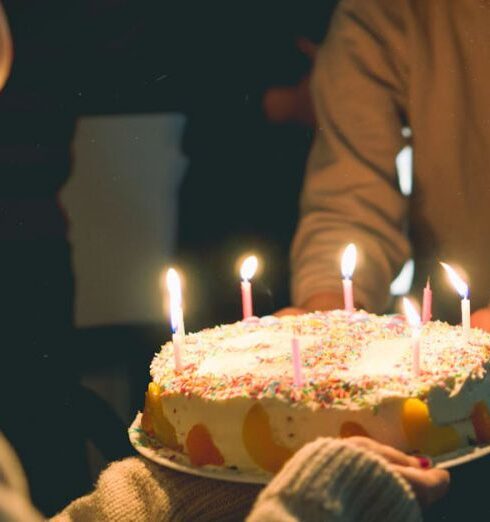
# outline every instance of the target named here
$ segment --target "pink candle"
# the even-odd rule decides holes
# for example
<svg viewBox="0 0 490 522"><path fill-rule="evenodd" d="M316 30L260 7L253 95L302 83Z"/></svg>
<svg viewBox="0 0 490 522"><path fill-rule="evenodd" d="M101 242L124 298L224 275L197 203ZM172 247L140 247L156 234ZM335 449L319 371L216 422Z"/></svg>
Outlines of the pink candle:
<svg viewBox="0 0 490 522"><path fill-rule="evenodd" d="M423 291L422 319L422 323L424 324L430 321L432 315L431 311L432 307L432 292L430 286L430 281L428 278L426 285Z"/></svg>
<svg viewBox="0 0 490 522"><path fill-rule="evenodd" d="M242 264L240 272L242 280L241 285L242 306L243 320L253 316L252 291L250 279L252 278L256 271L259 262L255 256L248 256Z"/></svg>
<svg viewBox="0 0 490 522"><path fill-rule="evenodd" d="M341 261L341 272L343 277L342 282L343 286L344 304L345 311L354 312L354 304L353 291L352 276L355 269L357 253L355 245L351 243L345 248Z"/></svg>
<svg viewBox="0 0 490 522"><path fill-rule="evenodd" d="M408 323L412 329L411 343L412 355L412 368L413 374L416 378L420 373L420 352L421 320L419 314L410 300L404 297L403 302L406 318Z"/></svg>
<svg viewBox="0 0 490 522"><path fill-rule="evenodd" d="M345 278L342 281L343 285L344 305L344 309L349 312L353 312L354 310L353 289L352 280Z"/></svg>
<svg viewBox="0 0 490 522"><path fill-rule="evenodd" d="M253 316L252 294L251 285L250 281L245 280L241 282L241 286L242 306L243 319Z"/></svg>
<svg viewBox="0 0 490 522"><path fill-rule="evenodd" d="M412 330L412 337L411 341L412 347L412 362L413 372L414 376L418 376L420 373L420 341L421 329L415 326Z"/></svg>
<svg viewBox="0 0 490 522"><path fill-rule="evenodd" d="M293 376L293 381L295 386L303 386L303 380L301 366L301 359L300 354L299 339L295 336L293 336L291 341L292 351Z"/></svg>

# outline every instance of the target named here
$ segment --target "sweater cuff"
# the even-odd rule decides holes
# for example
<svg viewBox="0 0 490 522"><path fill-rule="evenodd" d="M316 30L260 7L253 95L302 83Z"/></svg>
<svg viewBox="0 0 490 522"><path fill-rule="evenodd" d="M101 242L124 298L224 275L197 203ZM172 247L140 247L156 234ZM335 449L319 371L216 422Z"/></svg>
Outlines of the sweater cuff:
<svg viewBox="0 0 490 522"><path fill-rule="evenodd" d="M400 475L389 468L385 460L373 453L362 450L342 440L322 438L304 446L285 466L260 495L248 521L263 520L262 515L276 511L286 513L289 520L319 520L328 518L337 521L373 522L381 520L416 522L421 520L421 512L411 487Z"/></svg>

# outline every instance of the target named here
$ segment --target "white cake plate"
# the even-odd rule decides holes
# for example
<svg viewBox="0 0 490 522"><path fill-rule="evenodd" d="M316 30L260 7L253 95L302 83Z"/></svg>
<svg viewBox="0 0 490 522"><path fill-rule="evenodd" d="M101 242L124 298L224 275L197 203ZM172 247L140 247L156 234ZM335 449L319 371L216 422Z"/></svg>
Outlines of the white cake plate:
<svg viewBox="0 0 490 522"><path fill-rule="evenodd" d="M220 467L208 465L199 467L191 464L188 456L180 452L164 447L156 440L148 436L141 427L141 418L142 414L139 412L133 422L128 431L130 441L133 446L139 453L153 462L178 471L202 477L233 482L260 484L267 484L273 476L269 474L256 474L243 472L233 468Z"/></svg>
<svg viewBox="0 0 490 522"><path fill-rule="evenodd" d="M271 479L273 475L248 473L231 468L212 466L206 466L198 467L191 464L187 455L162 446L158 441L148 436L141 427L141 415L139 411L128 431L130 442L139 453L153 462L178 471L198 476L225 481L258 484L267 484ZM490 454L490 444L482 446L470 446L433 458L435 466L439 468L447 469L467 463Z"/></svg>
<svg viewBox="0 0 490 522"><path fill-rule="evenodd" d="M444 454L433 458L434 465L438 468L447 469L461 465L483 457L490 454L490 443L485 445L473 446L468 446L449 453Z"/></svg>

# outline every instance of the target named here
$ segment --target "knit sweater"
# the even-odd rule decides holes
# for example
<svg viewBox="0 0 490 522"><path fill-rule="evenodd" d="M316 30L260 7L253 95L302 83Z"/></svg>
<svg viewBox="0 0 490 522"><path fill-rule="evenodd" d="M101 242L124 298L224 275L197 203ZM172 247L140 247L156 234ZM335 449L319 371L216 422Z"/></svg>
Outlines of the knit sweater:
<svg viewBox="0 0 490 522"><path fill-rule="evenodd" d="M433 296L434 316L452 320L458 319L457 297L437 261L445 260L464 269L472 291L472 304L475 308L485 306L490 298L490 272L487 267L490 250L490 242L485 239L490 221L490 171L490 102L490 2L470 0L445 1L409 0L342 0L332 20L329 32L317 55L312 78L312 91L317 121L316 137L310 154L301 202L301 216L292 249L293 301L301 306L313 295L324 292L340 292L340 256L347 243L354 242L358 248L358 263L354 277L356 301L368 310L380 312L387 308L390 283L410 256L416 260L415 284L419 290L430 274ZM397 155L408 142L412 143L414 176L412 197L405 197L399 189L395 161ZM412 138L408 141L401 133L405 127L411 128Z"/></svg>
<svg viewBox="0 0 490 522"><path fill-rule="evenodd" d="M93 492L72 502L66 509L53 518L52 522L116 521L120 522L149 521L238 521L257 522L262 520L287 522L300 521L372 522L382 520L414 522L421 519L420 511L411 488L401 476L391 470L382 458L353 446L349 442L335 439L318 439L299 450L262 492L261 486L206 479L160 467L142 458L128 458L110 465L101 475ZM8 444L0 435L0 519L15 522L38 522L42 519L29 502L26 483L19 464Z"/></svg>
<svg viewBox="0 0 490 522"><path fill-rule="evenodd" d="M414 495L406 481L389 469L383 459L356 448L343 440L319 439L301 449L255 500L260 490L259 486L218 481L183 474L157 466L140 458L129 458L111 465L101 476L93 493L75 501L51 522L114 521L122 522L139 521L221 521L244 520L250 511L247 522L257 522L263 520L289 522L304 520L318 520L342 522L372 522L383 520L410 522L420 520L420 511Z"/></svg>

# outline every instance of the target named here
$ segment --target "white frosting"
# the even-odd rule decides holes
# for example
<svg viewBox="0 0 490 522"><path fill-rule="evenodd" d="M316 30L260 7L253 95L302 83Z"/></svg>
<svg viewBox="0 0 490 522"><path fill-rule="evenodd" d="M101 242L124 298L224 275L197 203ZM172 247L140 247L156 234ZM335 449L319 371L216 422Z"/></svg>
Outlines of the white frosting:
<svg viewBox="0 0 490 522"><path fill-rule="evenodd" d="M410 338L405 339L398 339L382 340L370 343L363 351L359 359L353 362L349 370L340 373L345 377L354 377L366 375L372 376L383 375L399 375L402 373L401 366L402 358L410 356L411 348Z"/></svg>
<svg viewBox="0 0 490 522"><path fill-rule="evenodd" d="M206 375L210 374L232 376L242 375L247 372L265 376L270 374L272 367L276 367L281 358L289 355L291 351L291 342L292 334L285 332L271 332L266 335L262 332L255 331L238 336L234 338L224 339L219 353L205 357L195 372L199 375ZM300 347L314 343L317 337L312 336L302 336L300 340ZM290 362L284 365L285 373L293 372ZM201 348L206 349L205 344ZM269 365L266 360L270 360Z"/></svg>

